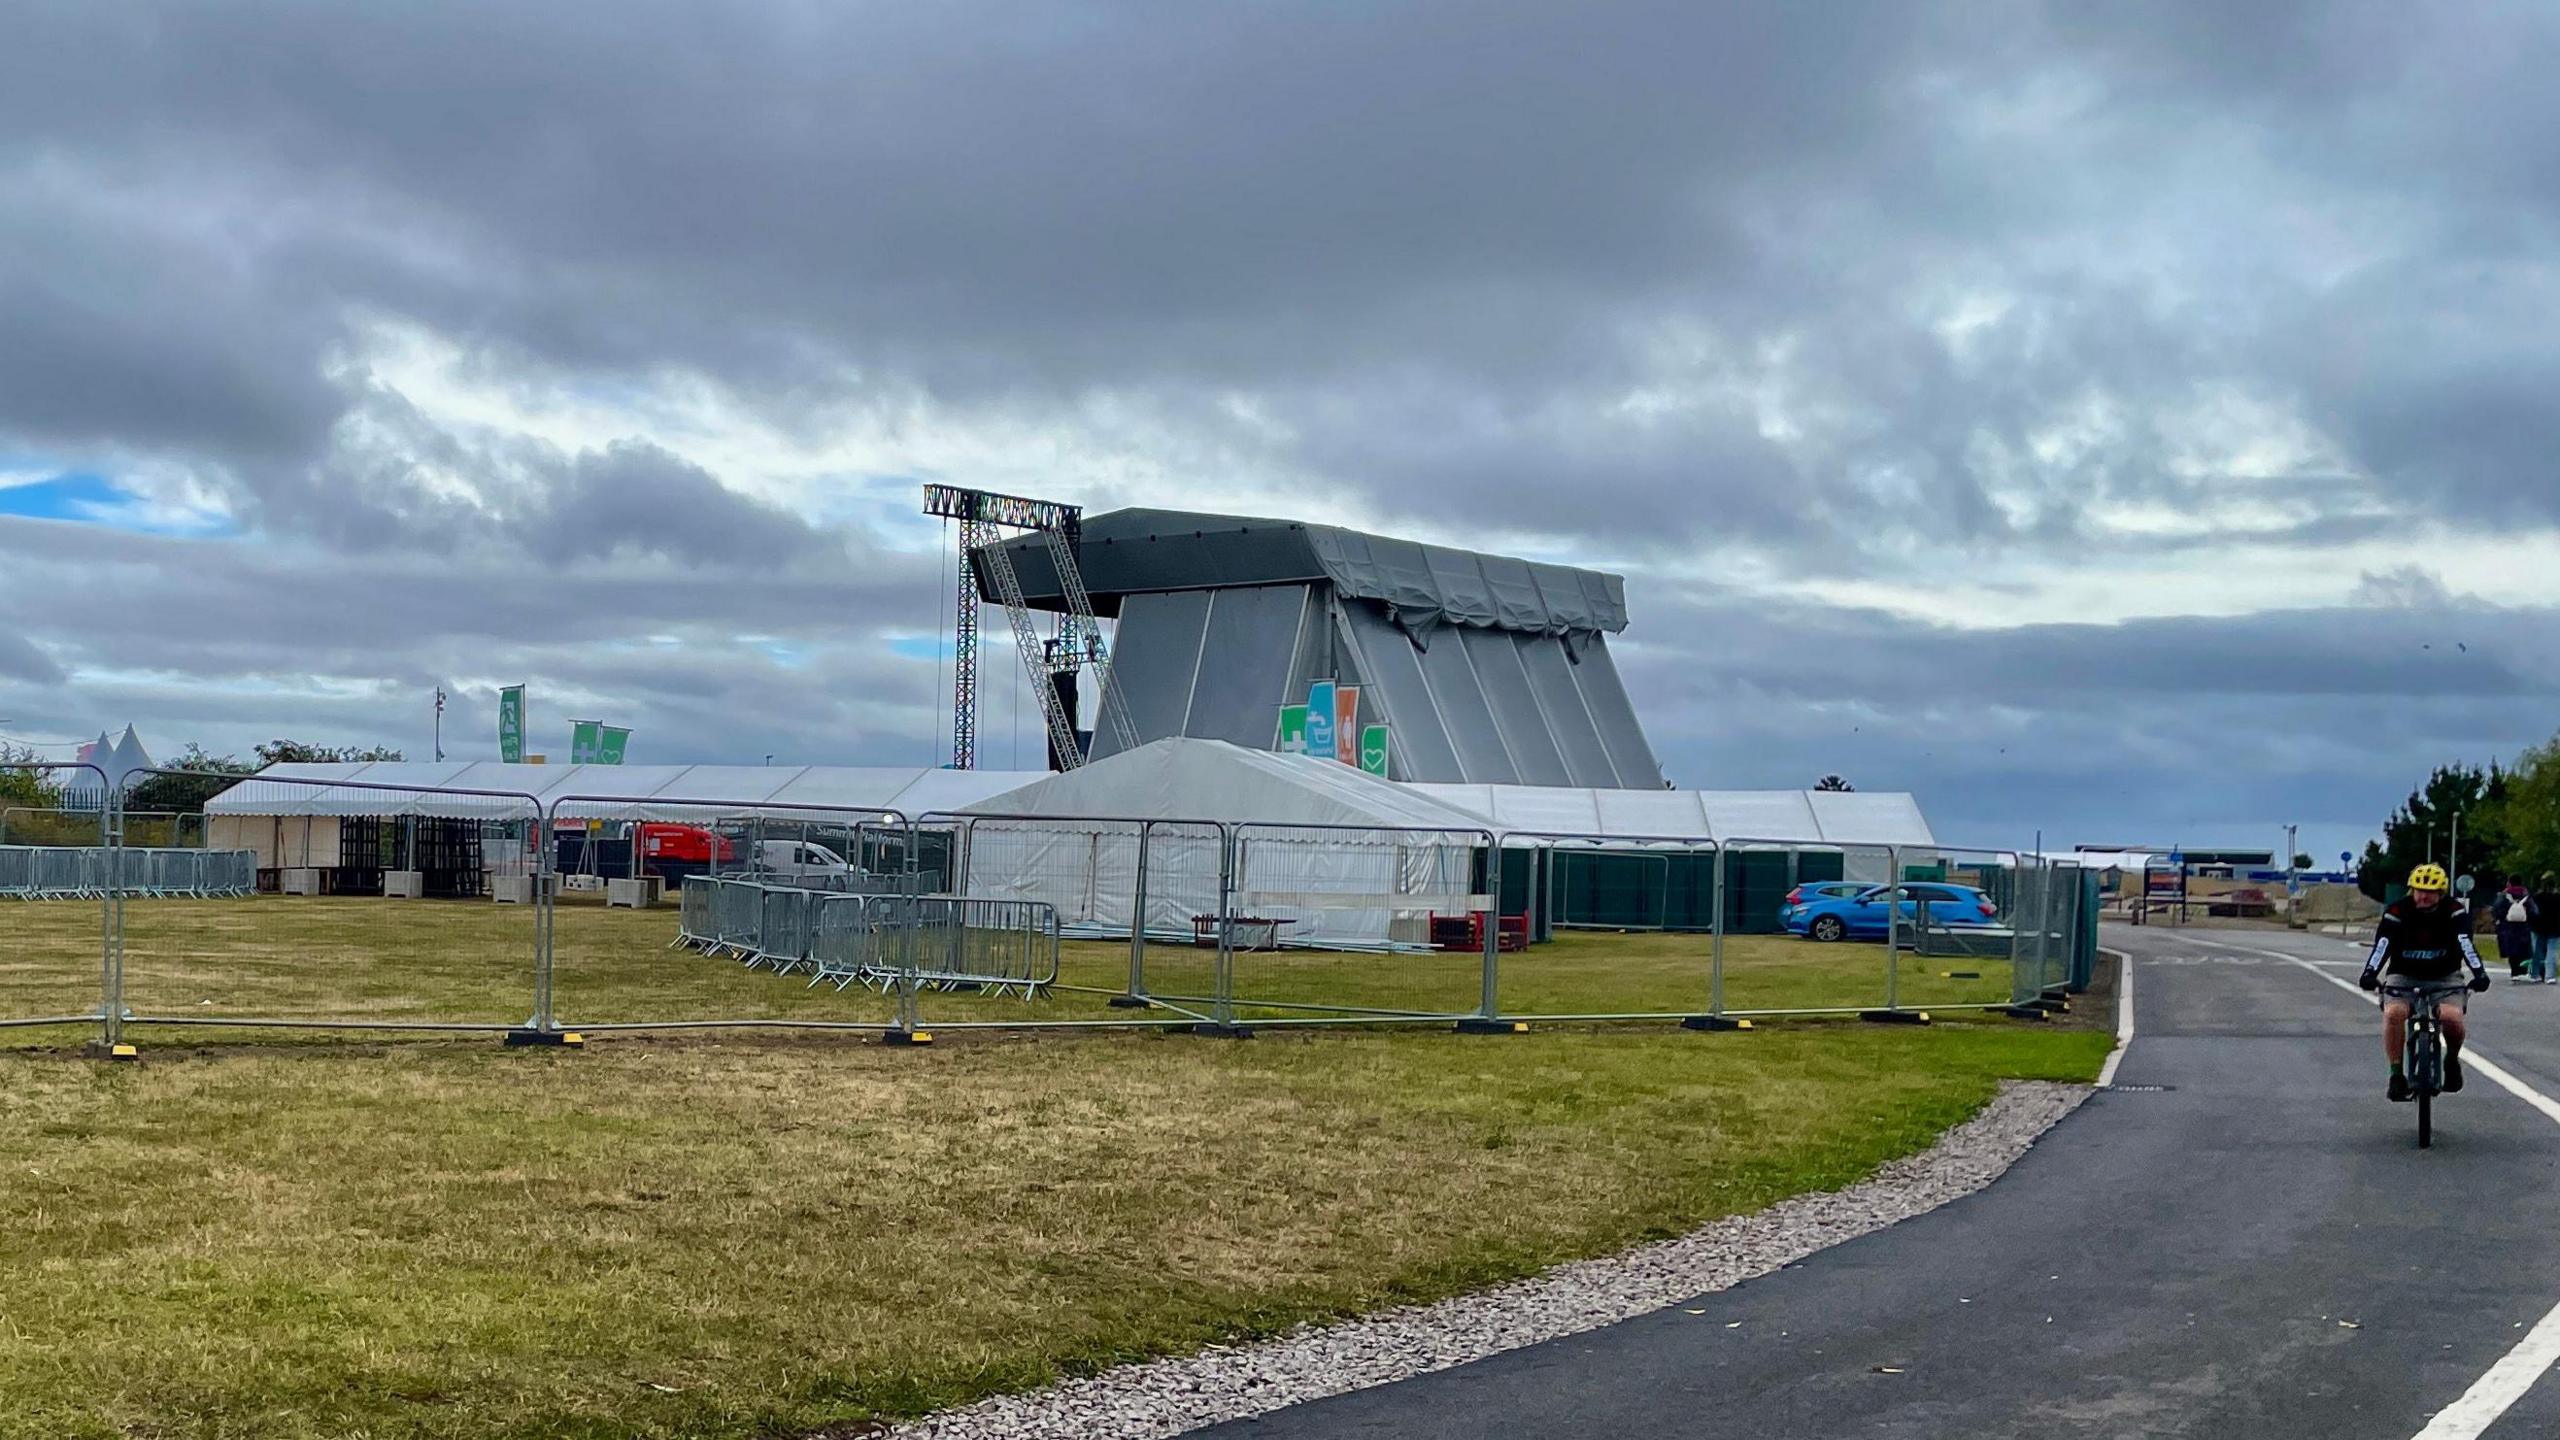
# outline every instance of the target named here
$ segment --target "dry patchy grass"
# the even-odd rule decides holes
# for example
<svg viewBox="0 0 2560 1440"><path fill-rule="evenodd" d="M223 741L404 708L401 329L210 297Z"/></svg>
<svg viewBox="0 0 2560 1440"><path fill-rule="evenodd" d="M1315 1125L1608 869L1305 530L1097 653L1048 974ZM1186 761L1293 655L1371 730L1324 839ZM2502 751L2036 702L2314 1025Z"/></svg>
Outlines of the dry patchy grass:
<svg viewBox="0 0 2560 1440"><path fill-rule="evenodd" d="M1412 1031L1274 1032L1243 1046L1148 1033L970 1039L929 1052L770 1034L605 1039L584 1053L504 1052L487 1040L239 1045L240 1032L146 1029L140 1066L74 1064L36 1047L0 1059L0 1436L766 1436L909 1413L1114 1362L1476 1286L1860 1177L1970 1113L2004 1077L2086 1078L2107 1048L2103 1034L1987 1023L1921 1031L1807 1023L1740 1036L1558 1027L1491 1041ZM527 1008L531 916L502 907L269 899L129 906L129 992L146 1012L521 1020ZM561 910L560 1009L570 1019L744 1014L884 1019L886 1005L666 948L672 914ZM1694 1009L1705 992L1704 940L1582 935L1505 960L1505 1005L1522 1009ZM1246 994L1463 1008L1475 993L1473 958L1282 955L1240 960ZM0 1014L95 1003L94 907L0 908ZM1755 939L1728 944L1729 1003L1866 1003L1882 982L1876 950ZM1039 1001L934 996L940 1017L1111 1015L1096 993ZM1071 946L1068 977L1108 989L1126 976L1122 946ZM1207 974L1199 953L1156 946L1149 969L1159 989Z"/></svg>
<svg viewBox="0 0 2560 1440"><path fill-rule="evenodd" d="M620 1041L576 1055L455 1042L366 1050L219 1049L116 1068L0 1058L0 1275L0 1435L766 1435L909 1412L1124 1359L1473 1286L1858 1178L1970 1113L2004 1076L2086 1077L2106 1046L2098 1034L1978 1025L1922 1031L1811 1025L1741 1036L1557 1031L1491 1042L1414 1034L1288 1034L1237 1046L1144 1034L975 1043L928 1053L836 1042Z"/></svg>

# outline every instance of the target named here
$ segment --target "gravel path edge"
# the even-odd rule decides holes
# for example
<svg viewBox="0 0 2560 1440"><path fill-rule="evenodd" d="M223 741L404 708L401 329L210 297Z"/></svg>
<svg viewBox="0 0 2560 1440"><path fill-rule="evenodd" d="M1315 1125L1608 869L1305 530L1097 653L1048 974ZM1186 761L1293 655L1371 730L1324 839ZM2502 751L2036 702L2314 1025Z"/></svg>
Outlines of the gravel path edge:
<svg viewBox="0 0 2560 1440"><path fill-rule="evenodd" d="M1687 1235L1601 1258L1572 1262L1490 1290L1290 1332L1269 1340L1117 1367L1098 1375L957 1408L884 1432L907 1440L1156 1440L1326 1397L1381 1385L1630 1319L1767 1274L1823 1249L1877 1231L1975 1192L2001 1175L2093 1091L2085 1085L2010 1081L1974 1117L1948 1131L1930 1150L1888 1164L1868 1179L1844 1190L1796 1196L1764 1210L1714 1221Z"/></svg>

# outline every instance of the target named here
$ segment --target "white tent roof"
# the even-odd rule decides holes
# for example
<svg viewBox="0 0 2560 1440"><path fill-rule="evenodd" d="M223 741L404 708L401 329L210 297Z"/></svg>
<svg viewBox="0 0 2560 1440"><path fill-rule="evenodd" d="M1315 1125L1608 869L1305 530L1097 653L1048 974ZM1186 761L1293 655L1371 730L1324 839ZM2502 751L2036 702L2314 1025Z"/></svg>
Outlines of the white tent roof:
<svg viewBox="0 0 2560 1440"><path fill-rule="evenodd" d="M1480 822L1506 832L1628 838L1744 840L1826 844L1935 846L1935 837L1913 797L1905 793L1791 791L1652 791L1482 785L1416 784L1407 787L1484 818Z"/></svg>
<svg viewBox="0 0 2560 1440"><path fill-rule="evenodd" d="M1250 749L1215 740L1171 736L965 807L968 812L991 815L1079 818L1186 820L1470 831L1486 829L1487 821L1423 794L1420 787L1389 781L1336 762Z"/></svg>
<svg viewBox="0 0 2560 1440"><path fill-rule="evenodd" d="M210 815L393 816L505 819L525 816L524 795L558 806L562 818L679 820L762 814L787 820L816 818L809 806L892 811L911 817L949 809L1020 787L1045 772L839 767L529 765L494 762L375 762L277 765L228 789L205 806ZM491 792L485 796L430 792L455 790Z"/></svg>

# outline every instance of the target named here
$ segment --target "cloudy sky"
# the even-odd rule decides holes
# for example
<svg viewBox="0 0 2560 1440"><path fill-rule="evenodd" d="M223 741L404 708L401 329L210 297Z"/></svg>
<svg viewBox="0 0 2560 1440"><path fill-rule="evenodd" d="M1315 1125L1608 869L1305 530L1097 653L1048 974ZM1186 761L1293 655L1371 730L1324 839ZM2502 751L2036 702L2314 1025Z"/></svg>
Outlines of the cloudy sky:
<svg viewBox="0 0 2560 1440"><path fill-rule="evenodd" d="M570 714L635 725L632 759L927 763L943 756L944 532L914 514L920 481L1323 520L1615 569L1631 577L1621 661L1668 770L1685 786L1801 786L1826 771L1919 794L1948 839L2274 842L2286 820L2334 854L2440 757L2511 755L2560 725L2560 21L2537 6L1858 4L762 4L17 4L0 78L0 733L55 739L134 721L155 748L237 749L273 735L428 750L429 691L450 688L449 752L491 755L495 687L530 681L537 743L564 752ZM1038 727L999 651L982 757L1036 764Z"/></svg>

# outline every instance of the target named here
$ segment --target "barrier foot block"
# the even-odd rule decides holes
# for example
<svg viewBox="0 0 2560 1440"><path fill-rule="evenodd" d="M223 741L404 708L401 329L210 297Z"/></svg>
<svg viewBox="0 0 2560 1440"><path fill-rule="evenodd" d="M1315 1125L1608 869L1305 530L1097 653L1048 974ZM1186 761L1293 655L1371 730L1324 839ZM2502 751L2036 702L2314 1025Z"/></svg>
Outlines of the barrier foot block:
<svg viewBox="0 0 2560 1440"><path fill-rule="evenodd" d="M2036 1004L2006 1006L2001 1013L2011 1018L2028 1020L2043 1021L2050 1018L2048 1012Z"/></svg>
<svg viewBox="0 0 2560 1440"><path fill-rule="evenodd" d="M1196 1036L1237 1040L1253 1038L1255 1032L1252 1027L1239 1024L1220 1024L1212 1022L1200 1022L1190 1027L1190 1033Z"/></svg>
<svg viewBox="0 0 2560 1440"><path fill-rule="evenodd" d="M1152 1002L1143 996L1128 994L1118 994L1110 997L1107 1001L1108 1008L1119 1009L1142 1009L1151 1008Z"/></svg>
<svg viewBox="0 0 2560 1440"><path fill-rule="evenodd" d="M1454 1028L1455 1033L1465 1035L1514 1035L1527 1033L1530 1027L1524 1022L1473 1017L1456 1021Z"/></svg>
<svg viewBox="0 0 2560 1440"><path fill-rule="evenodd" d="M922 1030L893 1029L883 1033L882 1042L890 1046L919 1047L932 1045L934 1037L930 1032Z"/></svg>
<svg viewBox="0 0 2560 1440"><path fill-rule="evenodd" d="M1859 1019L1870 1023L1889 1024L1922 1025L1930 1024L1930 1017L1923 1011L1896 1009L1883 1010L1872 1010L1861 1012Z"/></svg>
<svg viewBox="0 0 2560 1440"><path fill-rule="evenodd" d="M539 1030L530 1028L520 1028L506 1032L503 1043L506 1048L542 1047L569 1048L580 1048L584 1045L583 1036L576 1032Z"/></svg>
<svg viewBox="0 0 2560 1440"><path fill-rule="evenodd" d="M1682 1029L1706 1032L1726 1032L1749 1029L1751 1025L1749 1021L1716 1015L1690 1015L1680 1022Z"/></svg>

